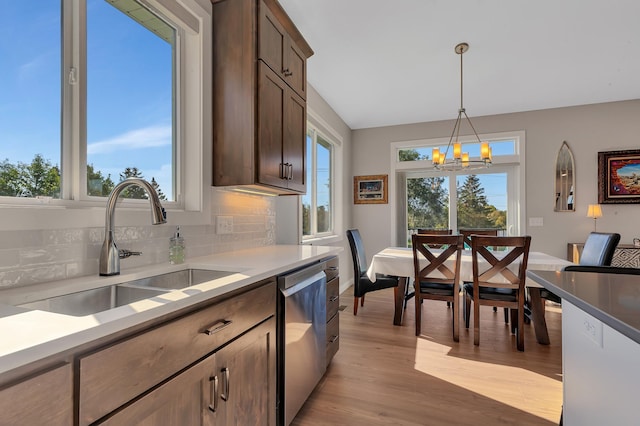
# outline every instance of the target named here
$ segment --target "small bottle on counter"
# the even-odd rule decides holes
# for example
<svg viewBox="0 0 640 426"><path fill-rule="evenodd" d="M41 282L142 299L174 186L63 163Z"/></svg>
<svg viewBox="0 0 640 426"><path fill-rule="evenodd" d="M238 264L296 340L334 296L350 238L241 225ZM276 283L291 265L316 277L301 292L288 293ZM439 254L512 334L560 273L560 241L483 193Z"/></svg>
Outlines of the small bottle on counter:
<svg viewBox="0 0 640 426"><path fill-rule="evenodd" d="M169 245L169 259L171 264L180 264L184 262L185 258L185 245L184 238L180 234L180 229L177 225L175 234L170 238Z"/></svg>

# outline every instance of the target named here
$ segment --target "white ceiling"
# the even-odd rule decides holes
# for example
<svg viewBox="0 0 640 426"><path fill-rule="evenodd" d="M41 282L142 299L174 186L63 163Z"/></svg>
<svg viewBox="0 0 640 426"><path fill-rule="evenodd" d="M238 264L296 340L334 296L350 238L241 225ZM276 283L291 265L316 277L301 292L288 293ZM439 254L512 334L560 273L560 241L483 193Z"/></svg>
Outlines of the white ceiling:
<svg viewBox="0 0 640 426"><path fill-rule="evenodd" d="M411 123L455 118L460 104L460 60L453 48L460 42L468 42L471 48L464 55L464 104L469 117L640 98L640 0L279 0L315 52L308 62L308 81L352 129Z"/></svg>

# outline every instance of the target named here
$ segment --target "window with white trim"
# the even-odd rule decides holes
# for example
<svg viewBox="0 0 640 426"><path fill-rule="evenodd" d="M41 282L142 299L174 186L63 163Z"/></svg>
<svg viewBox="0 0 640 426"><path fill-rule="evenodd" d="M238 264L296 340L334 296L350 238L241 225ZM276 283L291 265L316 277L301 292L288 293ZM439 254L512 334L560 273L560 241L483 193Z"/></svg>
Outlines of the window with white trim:
<svg viewBox="0 0 640 426"><path fill-rule="evenodd" d="M334 178L334 148L335 144L328 136L324 134L312 123L308 121L307 126L306 148L307 154L307 193L301 197L302 213L303 240L328 236L334 234L335 215L334 202L334 189L335 185Z"/></svg>
<svg viewBox="0 0 640 426"><path fill-rule="evenodd" d="M0 81L2 119L0 123L2 157L0 164L0 194L3 204L62 204L98 201L122 178L133 176L146 178L159 190L167 208L197 210L201 207L202 167L184 168L185 162L201 157L203 104L201 99L203 20L207 13L196 0L62 0L41 2L35 9L30 2L10 2L3 7L2 20L5 36L0 49L3 77ZM144 198L133 189L127 195L131 198ZM17 34L21 42L14 43Z"/></svg>
<svg viewBox="0 0 640 426"><path fill-rule="evenodd" d="M488 141L492 148L492 163L490 167L469 170L462 168L458 170L440 171L434 169L430 157L432 148L439 147L441 152L446 151L447 141L442 139L398 142L392 144L395 158L393 164L399 184L396 232L401 244L410 242L410 235L420 229L452 229L455 234L461 229L497 229L499 235L518 235L524 231L524 131L481 136L482 141ZM479 145L474 136L466 140L461 138L463 149L473 153L471 158L479 157Z"/></svg>

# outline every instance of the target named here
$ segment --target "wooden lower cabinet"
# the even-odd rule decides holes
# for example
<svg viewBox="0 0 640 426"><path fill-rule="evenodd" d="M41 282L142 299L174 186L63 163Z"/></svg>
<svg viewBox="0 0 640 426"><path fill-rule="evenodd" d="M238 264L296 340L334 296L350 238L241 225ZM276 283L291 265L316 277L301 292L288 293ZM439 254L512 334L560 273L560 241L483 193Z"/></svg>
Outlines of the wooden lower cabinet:
<svg viewBox="0 0 640 426"><path fill-rule="evenodd" d="M73 380L71 364L65 364L6 387L0 388L0 425L25 425L34 426L38 425L57 426L64 426L73 424Z"/></svg>
<svg viewBox="0 0 640 426"><path fill-rule="evenodd" d="M275 349L275 318L272 317L201 361L117 411L99 424L108 425L250 425L275 425L276 394L275 389L276 378Z"/></svg>

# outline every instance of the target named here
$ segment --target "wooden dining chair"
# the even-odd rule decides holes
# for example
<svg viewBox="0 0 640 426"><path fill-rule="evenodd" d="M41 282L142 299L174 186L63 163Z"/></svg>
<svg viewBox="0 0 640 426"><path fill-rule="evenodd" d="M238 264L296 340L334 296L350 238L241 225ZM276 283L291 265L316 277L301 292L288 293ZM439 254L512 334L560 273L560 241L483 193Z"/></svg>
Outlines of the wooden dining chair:
<svg viewBox="0 0 640 426"><path fill-rule="evenodd" d="M445 235L413 234L412 239L413 260L414 266L415 300L415 332L418 337L421 333L421 323L422 301L426 299L446 301L453 306L453 338L456 343L459 339L459 308L460 302L459 291L461 255L464 245L463 235ZM431 246L446 247L436 252ZM453 267L444 263L451 263L453 257Z"/></svg>
<svg viewBox="0 0 640 426"><path fill-rule="evenodd" d="M432 229L420 228L417 230L417 234L441 235L452 235L452 230L450 229Z"/></svg>
<svg viewBox="0 0 640 426"><path fill-rule="evenodd" d="M470 305L473 300L474 308L474 344L479 346L479 314L481 305L497 306L510 309L512 328L516 334L517 348L520 352L524 350L524 314L526 273L531 236L513 237L483 236L476 235L471 239L473 278L473 283L467 283L463 285L465 300L464 311L465 327L469 328ZM490 251L494 247L504 248L504 251ZM511 268L517 267L517 274Z"/></svg>
<svg viewBox="0 0 640 426"><path fill-rule="evenodd" d="M467 247L471 248L471 235L492 236L498 236L498 229L488 229L484 228L478 229L473 229L468 228L464 229L459 229L459 233L464 236L464 242Z"/></svg>

